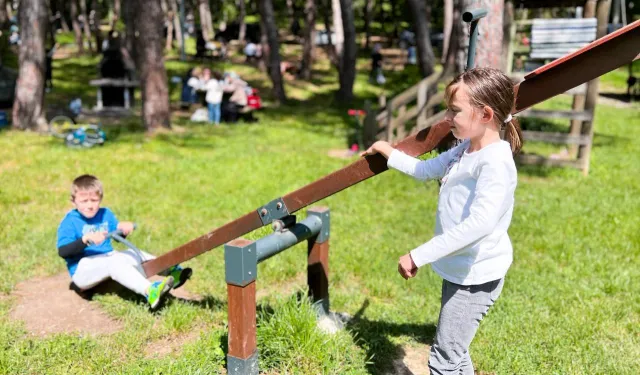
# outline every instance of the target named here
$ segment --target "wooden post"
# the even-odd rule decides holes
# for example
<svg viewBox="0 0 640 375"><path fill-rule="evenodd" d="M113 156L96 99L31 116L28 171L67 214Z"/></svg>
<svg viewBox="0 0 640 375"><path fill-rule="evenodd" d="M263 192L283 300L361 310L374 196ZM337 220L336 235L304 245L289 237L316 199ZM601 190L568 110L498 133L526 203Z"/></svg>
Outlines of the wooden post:
<svg viewBox="0 0 640 375"><path fill-rule="evenodd" d="M386 125L387 135L387 142L393 144L394 139L393 128L393 99L392 99L388 102L387 109Z"/></svg>
<svg viewBox="0 0 640 375"><path fill-rule="evenodd" d="M584 111L585 107L585 93L574 94L572 109L574 111ZM570 135L580 135L581 133L582 121L578 120L570 120ZM574 158L577 152L577 145L573 144L574 145L569 145L568 150L569 157Z"/></svg>
<svg viewBox="0 0 640 375"><path fill-rule="evenodd" d="M583 174L588 175L589 170L590 156L593 139L593 122L595 119L595 109L598 97L599 82L599 78L597 78L592 80L588 83L585 101L585 110L593 111L594 115L591 121L586 121L582 124L581 135L589 135L589 143L585 145L581 145L578 149L578 160L581 162ZM609 13L611 5L611 0L600 0L597 4L597 15L598 23L596 38L600 38L606 35Z"/></svg>
<svg viewBox="0 0 640 375"><path fill-rule="evenodd" d="M245 286L238 286L231 284L227 284L228 298L228 323L229 327L228 346L228 355L245 360L255 353L257 347L256 344L256 285L255 280Z"/></svg>
<svg viewBox="0 0 640 375"><path fill-rule="evenodd" d="M394 126L397 130L397 138L400 139L404 139L406 135L406 130L405 126L406 124L404 121L403 123L399 123ZM398 115L398 119L402 119L406 113L406 104L402 105L399 109Z"/></svg>
<svg viewBox="0 0 640 375"><path fill-rule="evenodd" d="M429 87L427 83L423 80L419 85L417 96L417 100L418 112L416 121L417 121L416 127L420 128L424 125L428 113L427 108L423 108L427 102L427 96Z"/></svg>
<svg viewBox="0 0 640 375"><path fill-rule="evenodd" d="M577 111L585 111L585 93L582 93L574 95L572 106L572 110ZM597 0L588 0L585 5L584 13L583 14L583 18L591 18L596 16L596 6ZM580 135L583 122L579 120L571 120L570 125L570 135ZM572 158L576 156L578 148L577 145L571 145L568 147L569 155Z"/></svg>
<svg viewBox="0 0 640 375"><path fill-rule="evenodd" d="M256 341L256 288L257 252L255 242L240 238L225 244L225 272L227 285L228 303L228 345L227 370L229 375L258 375L258 355Z"/></svg>
<svg viewBox="0 0 640 375"><path fill-rule="evenodd" d="M365 112L365 116L363 124L363 145L365 149L369 148L376 140L378 129L375 111L372 110L370 102L367 100L364 107Z"/></svg>
<svg viewBox="0 0 640 375"><path fill-rule="evenodd" d="M312 215L320 217L323 223L321 231L317 236L313 237L308 240L308 279L309 295L319 314L324 315L329 314L329 297L328 286L329 264L329 243L330 227L329 214L330 212L328 207L313 207L308 210L308 215Z"/></svg>

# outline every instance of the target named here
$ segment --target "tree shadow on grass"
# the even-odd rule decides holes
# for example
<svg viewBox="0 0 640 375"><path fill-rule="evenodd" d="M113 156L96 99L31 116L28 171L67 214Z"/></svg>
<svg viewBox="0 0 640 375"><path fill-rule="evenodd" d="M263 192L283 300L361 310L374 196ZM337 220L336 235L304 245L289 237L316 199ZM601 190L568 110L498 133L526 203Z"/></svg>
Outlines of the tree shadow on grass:
<svg viewBox="0 0 640 375"><path fill-rule="evenodd" d="M405 351L401 346L393 343L389 340L389 336L405 336L410 337L417 342L427 345L432 345L434 336L436 331L436 325L432 324L398 323L363 318L364 312L370 303L366 299L361 307L351 320L347 323L346 327L353 337L356 344L367 351L367 358L371 358L371 362L368 366L368 370L370 374L379 375L387 374L391 371L397 371L402 370L411 375L411 372L407 369L398 369L398 363L405 355Z"/></svg>

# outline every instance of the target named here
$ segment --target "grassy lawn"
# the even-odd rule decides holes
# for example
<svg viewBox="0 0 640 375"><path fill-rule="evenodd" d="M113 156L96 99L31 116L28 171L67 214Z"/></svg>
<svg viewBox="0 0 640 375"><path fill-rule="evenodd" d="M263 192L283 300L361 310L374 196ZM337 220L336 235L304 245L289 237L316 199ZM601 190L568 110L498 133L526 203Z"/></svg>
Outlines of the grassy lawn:
<svg viewBox="0 0 640 375"><path fill-rule="evenodd" d="M112 208L121 220L134 220L140 227L129 239L140 247L158 255L352 162L327 156L329 149L344 148L349 119L333 100L337 77L328 65L318 64L313 83L288 83L291 104L260 111L258 123L213 127L173 118L182 131L146 138L136 118L106 124L109 140L103 147L86 150L67 149L59 140L40 135L3 130L0 134L0 260L4 272L0 290L0 374L224 374L227 339L223 249L217 249L186 263L196 271L185 288L203 298L197 303L172 299L159 312L150 313L142 299L109 294L96 296L91 303L122 323L124 329L111 335L93 336L62 334L44 337L30 335L23 324L8 317L18 298L11 294L18 283L67 271L55 248L56 226L71 206L67 199L70 181L82 172L98 175L105 185L104 205ZM497 374L640 374L640 241L638 211L640 204L640 104L617 106L601 104L597 107L594 146L588 178L573 169L521 168L514 216L510 232L516 254L502 295L481 326L470 350L477 370ZM258 343L262 370L270 374L387 374L393 360L412 350L425 350L432 340L439 312L441 279L425 267L414 280L406 282L395 272L398 257L429 239L433 231L438 190L437 183L420 184L396 172L387 172L318 203L332 210L330 294L332 310L357 315L347 329L332 337L316 330L312 309L299 295L305 292L306 245L299 245L261 264L258 270ZM87 107L95 104L95 93L85 83L96 75L96 58L71 58L54 62L55 89L47 102L62 105L78 95ZM384 89L367 85L367 61L363 59L355 88L358 99L373 98L384 90L389 94L415 83L415 69L390 75ZM236 70L269 97L265 76L254 68L226 63L217 68ZM190 338L175 353L148 358L146 348L181 337ZM619 91L623 70L606 75L602 84ZM167 61L168 76L182 75L191 64ZM567 98L559 98L544 104L550 107L570 105ZM255 240L271 232L265 227L246 236ZM532 150L555 151L542 145L527 145Z"/></svg>

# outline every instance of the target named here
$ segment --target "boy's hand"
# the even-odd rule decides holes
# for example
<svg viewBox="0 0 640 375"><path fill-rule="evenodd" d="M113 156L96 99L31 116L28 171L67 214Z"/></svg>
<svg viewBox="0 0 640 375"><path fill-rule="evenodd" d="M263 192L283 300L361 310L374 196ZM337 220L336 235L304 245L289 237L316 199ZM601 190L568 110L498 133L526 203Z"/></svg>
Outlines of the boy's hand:
<svg viewBox="0 0 640 375"><path fill-rule="evenodd" d="M88 245L98 245L102 243L106 238L106 236L107 232L103 231L101 232L95 232L84 235L82 238L83 243L87 244Z"/></svg>
<svg viewBox="0 0 640 375"><path fill-rule="evenodd" d="M393 151L393 147L387 142L385 141L377 141L370 147L366 150L360 153L360 156L363 157L369 155L373 155L379 153L388 158L392 151Z"/></svg>
<svg viewBox="0 0 640 375"><path fill-rule="evenodd" d="M398 271L403 278L407 279L415 277L417 273L418 269L411 257L410 253L399 258Z"/></svg>
<svg viewBox="0 0 640 375"><path fill-rule="evenodd" d="M135 229L134 224L135 223L129 222L119 222L117 226L117 229L121 231L126 236L130 234Z"/></svg>

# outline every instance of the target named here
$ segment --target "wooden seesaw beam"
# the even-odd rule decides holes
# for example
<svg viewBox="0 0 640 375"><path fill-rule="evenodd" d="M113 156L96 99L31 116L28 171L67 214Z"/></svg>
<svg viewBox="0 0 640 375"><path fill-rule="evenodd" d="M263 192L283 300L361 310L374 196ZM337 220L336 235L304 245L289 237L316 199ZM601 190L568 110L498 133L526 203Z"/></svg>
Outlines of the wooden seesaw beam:
<svg viewBox="0 0 640 375"><path fill-rule="evenodd" d="M552 62L532 72L521 82L515 86L516 94L516 113L566 91L624 65L634 60L640 53L640 20L629 25L592 43L573 53ZM387 170L386 159L379 154L366 157L282 197L282 202L290 214ZM188 260L259 228L264 225L259 210L255 210L212 231L176 248L165 254L143 264L146 275L150 276L170 267ZM406 138L397 143L394 147L412 156L418 156L433 150L450 131L450 125L443 121Z"/></svg>

